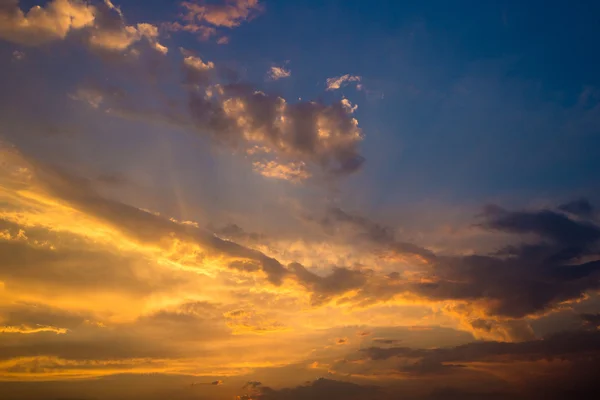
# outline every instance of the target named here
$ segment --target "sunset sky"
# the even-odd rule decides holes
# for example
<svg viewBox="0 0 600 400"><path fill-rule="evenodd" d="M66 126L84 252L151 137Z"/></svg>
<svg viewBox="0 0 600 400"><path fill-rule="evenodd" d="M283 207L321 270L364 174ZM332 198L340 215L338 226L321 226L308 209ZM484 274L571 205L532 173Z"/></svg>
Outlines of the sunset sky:
<svg viewBox="0 0 600 400"><path fill-rule="evenodd" d="M14 400L294 400L591 399L600 393L600 217L600 199L600 1L201 0L0 0L0 399Z"/></svg>

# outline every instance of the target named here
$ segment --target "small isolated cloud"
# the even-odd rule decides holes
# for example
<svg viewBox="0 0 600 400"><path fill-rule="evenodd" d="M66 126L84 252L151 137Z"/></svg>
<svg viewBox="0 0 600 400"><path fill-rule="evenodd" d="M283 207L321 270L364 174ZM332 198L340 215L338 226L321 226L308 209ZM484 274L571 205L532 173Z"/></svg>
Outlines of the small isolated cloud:
<svg viewBox="0 0 600 400"><path fill-rule="evenodd" d="M242 388L245 389L254 389L262 385L262 383L258 381L249 381L245 383Z"/></svg>
<svg viewBox="0 0 600 400"><path fill-rule="evenodd" d="M180 4L185 10L181 20L176 22L166 24L167 29L174 31L184 31L196 34L202 40L207 40L217 35L217 28L227 28L231 29L239 26L243 22L251 19L263 10L262 4L257 0L225 0L224 3L218 4L193 1L185 1ZM221 37L218 41L219 44L225 44L228 39Z"/></svg>
<svg viewBox="0 0 600 400"><path fill-rule="evenodd" d="M217 381L207 382L195 382L190 385L193 386L198 386L207 385L218 386L223 385L224 382L221 380L215 380Z"/></svg>
<svg viewBox="0 0 600 400"><path fill-rule="evenodd" d="M44 332L49 332L57 334L65 334L69 331L64 328L59 328L52 326L48 326L38 325L34 326L24 325L18 326L0 326L0 333L6 333L29 334L34 334Z"/></svg>
<svg viewBox="0 0 600 400"><path fill-rule="evenodd" d="M221 45L228 44L230 39L229 38L228 36L222 36L217 40L217 44Z"/></svg>
<svg viewBox="0 0 600 400"><path fill-rule="evenodd" d="M25 53L21 51L15 50L12 54L12 60L13 62L17 62L22 61L25 57Z"/></svg>
<svg viewBox="0 0 600 400"><path fill-rule="evenodd" d="M359 76L346 74L341 76L329 78L326 81L327 90L330 91L339 89L344 86L352 82L359 82L363 79Z"/></svg>
<svg viewBox="0 0 600 400"><path fill-rule="evenodd" d="M268 72L267 75L270 80L277 80L290 77L292 72L288 69L283 68L285 67L272 66Z"/></svg>

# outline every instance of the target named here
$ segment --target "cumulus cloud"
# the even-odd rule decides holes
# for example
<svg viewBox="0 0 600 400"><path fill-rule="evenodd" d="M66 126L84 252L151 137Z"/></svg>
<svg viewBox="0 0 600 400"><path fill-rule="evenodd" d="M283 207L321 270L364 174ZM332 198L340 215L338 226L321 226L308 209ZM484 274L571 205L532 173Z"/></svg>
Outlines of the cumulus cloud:
<svg viewBox="0 0 600 400"><path fill-rule="evenodd" d="M109 1L96 7L96 16L94 24L89 29L89 37L88 39L90 47L106 51L121 52L126 50L143 39L147 41L154 50L164 55L168 52L167 48L158 42L159 31L157 27L148 23L139 23L135 25L128 25L121 10Z"/></svg>
<svg viewBox="0 0 600 400"><path fill-rule="evenodd" d="M363 79L359 76L346 74L341 76L329 78L326 81L326 86L328 91L336 90L341 88L353 82L359 82Z"/></svg>
<svg viewBox="0 0 600 400"><path fill-rule="evenodd" d="M6 4L0 6L0 38L24 45L39 45L52 41L65 39L68 33L75 30L84 30L89 45L93 48L111 51L124 51L144 38L159 53L166 54L168 49L158 42L158 28L148 23L140 23L136 25L127 25L122 11L109 0L93 5L80 0L53 0L43 7L35 6L25 13L20 9L18 0L9 0Z"/></svg>
<svg viewBox="0 0 600 400"><path fill-rule="evenodd" d="M283 67L276 66L272 66L269 70L267 74L268 79L273 80L277 80L290 77L291 76L291 72L290 70Z"/></svg>
<svg viewBox="0 0 600 400"><path fill-rule="evenodd" d="M268 148L278 159L269 159L267 154L255 166L260 172L270 176L293 177L300 179L309 176L302 170L306 164L308 172L316 167L330 176L335 176L349 174L359 169L364 161L358 150L358 146L363 136L358 124L341 102L328 105L315 102L288 103L285 99L258 91L246 84L217 84L207 88L204 92L191 92L190 105L191 114L197 126L201 131L208 132L217 142L235 148L252 149L256 146Z"/></svg>
<svg viewBox="0 0 600 400"><path fill-rule="evenodd" d="M95 8L85 2L78 0L52 0L43 7L35 6L25 13L19 6L19 0L6 0L0 6L0 38L24 45L37 45L56 40L64 39L70 31L84 28L93 24L95 17Z"/></svg>

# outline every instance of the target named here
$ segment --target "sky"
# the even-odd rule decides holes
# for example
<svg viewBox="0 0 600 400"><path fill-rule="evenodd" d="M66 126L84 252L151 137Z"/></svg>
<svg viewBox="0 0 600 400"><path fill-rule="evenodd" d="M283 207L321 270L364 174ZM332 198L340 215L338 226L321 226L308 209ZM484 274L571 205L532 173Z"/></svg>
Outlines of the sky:
<svg viewBox="0 0 600 400"><path fill-rule="evenodd" d="M0 0L0 397L12 400L193 400L590 399L600 395L596 372L600 366L600 172L600 19L600 3L544 1L188 0Z"/></svg>

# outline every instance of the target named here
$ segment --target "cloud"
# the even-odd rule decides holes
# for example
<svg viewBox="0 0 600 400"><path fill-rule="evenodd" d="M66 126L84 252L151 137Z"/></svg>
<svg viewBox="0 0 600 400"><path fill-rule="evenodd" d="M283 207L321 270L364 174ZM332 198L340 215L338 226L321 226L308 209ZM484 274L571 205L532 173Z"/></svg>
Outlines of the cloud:
<svg viewBox="0 0 600 400"><path fill-rule="evenodd" d="M362 216L349 213L338 207L329 207L324 217L320 219L320 223L327 233L334 235L339 225L344 225L349 226L355 230L356 236L352 239L366 241L376 245L384 247L397 254L406 254L418 256L425 260L430 261L435 259L434 253L426 249L411 243L396 240L394 230L390 227L380 224Z"/></svg>
<svg viewBox="0 0 600 400"><path fill-rule="evenodd" d="M62 171L46 166L29 166L28 171L34 174L34 182L48 194L70 204L74 208L111 226L117 227L126 236L140 243L153 244L160 244L164 237L174 236L182 241L192 243L203 248L208 257L210 252L216 257L226 254L235 259L247 259L259 264L272 283L280 284L287 271L278 261L259 252L216 237L208 232L189 225L182 225L122 203L104 198L95 192L89 180L73 176ZM89 257L99 263L107 262L106 257L123 257L124 251L121 255L103 254L92 255L76 251L66 253L54 252L42 248L36 251L40 259L48 259L54 265L76 265L76 262L68 262L60 257ZM27 278L23 268L9 268L10 264L28 266L27 262L29 250L21 243L0 243L11 248L10 252L13 256L11 262L2 264L7 268L6 273L19 274ZM10 156L17 165L27 163L20 154L13 151ZM107 270L102 268L92 269L99 273L107 273L107 278L117 277L122 274L109 275ZM123 262L112 261L108 265L123 265ZM73 278L80 274L74 273ZM51 271L48 266L47 271Z"/></svg>
<svg viewBox="0 0 600 400"><path fill-rule="evenodd" d="M379 388L375 386L365 386L347 382L336 381L322 378L311 383L293 388L286 388L278 390L274 390L268 387L263 387L260 392L256 397L257 400L279 400L288 399L305 400L312 399L316 400L335 399L346 399L350 400L369 399L376 400L384 398Z"/></svg>
<svg viewBox="0 0 600 400"><path fill-rule="evenodd" d="M25 53L21 51L15 50L12 54L12 61L15 62L23 61L26 55Z"/></svg>
<svg viewBox="0 0 600 400"><path fill-rule="evenodd" d="M509 361L533 361L556 358L571 359L575 360L582 357L596 357L600 355L600 333L584 331L566 331L549 336L541 340L536 340L514 343L488 341L484 342L474 342L450 348L424 349L416 349L405 347L392 347L388 348L372 347L362 350L372 360L384 360L394 357L416 359L433 364L458 362L463 363L480 362L478 361L493 362L498 360Z"/></svg>
<svg viewBox="0 0 600 400"><path fill-rule="evenodd" d="M68 332L67 329L54 327L55 326L48 326L38 325L34 326L22 325L20 326L0 326L0 333L10 333L29 334L33 334L43 332L51 332L57 334L65 334Z"/></svg>
<svg viewBox="0 0 600 400"><path fill-rule="evenodd" d="M581 318L583 322L585 328L596 329L600 329L600 313L593 314L591 313L585 313L580 315Z"/></svg>
<svg viewBox="0 0 600 400"><path fill-rule="evenodd" d="M225 0L222 4L214 3L185 1L180 4L185 10L180 23L179 21L166 24L167 28L172 31L185 31L197 34L201 40L207 40L217 35L217 28L234 28L239 26L243 22L252 19L263 10L262 4L257 0ZM226 37L221 37L217 42L224 45L227 41Z"/></svg>
<svg viewBox="0 0 600 400"><path fill-rule="evenodd" d="M285 67L272 66L268 72L267 75L268 79L275 81L280 79L287 78L291 76L291 71L288 69L283 68Z"/></svg>
<svg viewBox="0 0 600 400"><path fill-rule="evenodd" d="M56 40L64 39L70 31L84 28L93 24L95 17L95 8L82 1L76 0L52 0L43 7L37 6L31 8L26 14L19 8L19 0L6 0L0 6L0 38L23 45L38 45Z"/></svg>
<svg viewBox="0 0 600 400"><path fill-rule="evenodd" d="M336 90L341 88L352 82L360 82L362 78L359 76L346 74L341 76L329 78L326 81L326 86L328 91Z"/></svg>
<svg viewBox="0 0 600 400"><path fill-rule="evenodd" d="M185 18L190 21L204 22L217 27L224 27L231 28L239 26L242 22L252 17L253 13L262 11L262 6L258 0L226 0L224 4L202 4L194 2L183 2L182 5L187 11Z"/></svg>
<svg viewBox="0 0 600 400"><path fill-rule="evenodd" d="M535 212L508 212L496 206L490 206L483 212L487 220L483 225L487 228L512 233L533 233L545 239L549 239L561 244L580 246L584 247L596 241L600 238L600 228L590 223L576 221L572 220L566 216L549 210L543 210Z"/></svg>
<svg viewBox="0 0 600 400"><path fill-rule="evenodd" d="M329 105L313 102L288 103L285 99L255 90L252 86L244 84L217 84L208 87L202 92L194 91L190 93L190 111L198 130L209 133L218 143L235 148L251 149L257 146L268 148L272 152L262 156L255 168L268 176L305 178L317 168L330 177L345 175L356 171L362 166L364 159L359 153L358 146L363 137L357 121L340 102ZM300 169L304 164L307 168L308 174Z"/></svg>
<svg viewBox="0 0 600 400"><path fill-rule="evenodd" d="M183 62L183 67L185 74L185 79L186 83L196 85L207 85L213 78L215 70L215 65L212 61L205 62L199 57L194 55L192 52L182 48L180 50L184 57Z"/></svg>
<svg viewBox="0 0 600 400"><path fill-rule="evenodd" d="M286 164L282 164L272 160L267 162L261 161L257 161L253 162L253 169L260 174L265 177L285 180L293 182L299 182L308 179L311 175L307 170L305 162L293 162Z"/></svg>
<svg viewBox="0 0 600 400"><path fill-rule="evenodd" d="M594 208L587 199L579 199L560 205L558 208L563 211L570 213L577 216L584 217L591 217L594 213Z"/></svg>
<svg viewBox="0 0 600 400"><path fill-rule="evenodd" d="M362 288L366 283L368 278L366 274L361 271L350 270L346 268L334 268L330 275L322 277L309 271L303 266L297 263L293 263L288 266L295 274L299 283L303 285L313 293L311 299L312 304L317 305L322 303L330 299L335 296L340 295L354 289Z"/></svg>
<svg viewBox="0 0 600 400"><path fill-rule="evenodd" d="M30 9L26 14L20 9L18 0L8 0L7 4L0 6L0 38L20 44L33 46L59 40L65 39L68 33L75 30L82 30L89 46L94 49L122 52L141 40L145 38L153 49L162 54L166 54L169 50L157 41L158 35L158 28L148 23L139 23L135 26L126 24L122 11L111 2L107 0L94 6L83 1L77 0L53 0L44 7L36 6Z"/></svg>
<svg viewBox="0 0 600 400"><path fill-rule="evenodd" d="M94 24L89 29L88 43L92 48L111 52L122 52L128 49L134 44L139 42L144 38L155 51L164 55L168 52L168 48L162 45L158 41L159 34L157 26L147 23L139 23L135 25L127 25L122 11L109 1L97 6L95 16L96 16Z"/></svg>

